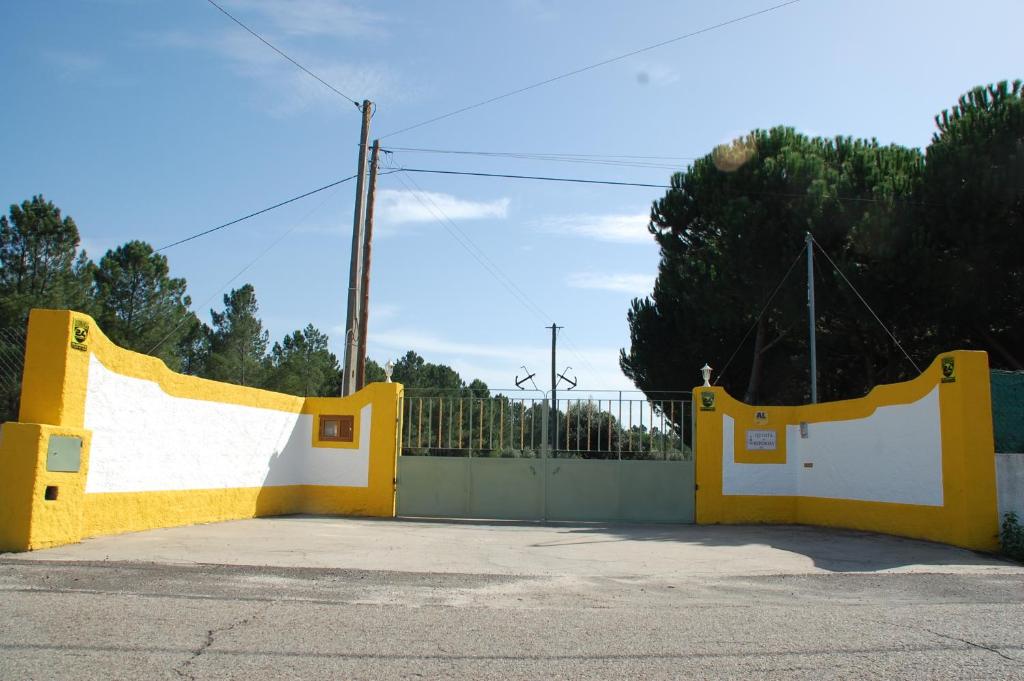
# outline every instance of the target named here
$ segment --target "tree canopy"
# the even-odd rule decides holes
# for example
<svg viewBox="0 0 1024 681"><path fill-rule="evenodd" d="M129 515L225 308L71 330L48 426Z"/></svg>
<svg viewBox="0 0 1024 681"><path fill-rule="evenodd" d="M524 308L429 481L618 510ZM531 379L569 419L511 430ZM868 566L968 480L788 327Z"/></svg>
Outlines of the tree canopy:
<svg viewBox="0 0 1024 681"><path fill-rule="evenodd" d="M627 315L632 344L620 354L620 367L648 396L694 384L705 361L716 369L716 381L749 403L802 403L809 398L806 272L800 257L807 231L817 240L815 275L820 398L837 399L862 395L876 384L908 378L940 351L960 347L989 349L993 367L1020 368L1016 350L1024 339L1024 112L1020 83L1001 84L968 92L954 109L937 117L938 131L925 152L870 140L809 138L786 126L757 131L712 151L672 177L670 190L652 206L649 228L661 251L658 274L652 295L633 301ZM859 299L861 295L915 361L908 360Z"/></svg>
<svg viewBox="0 0 1024 681"><path fill-rule="evenodd" d="M11 206L8 215L0 215L0 422L17 416L26 320L32 308L74 309L93 315L106 335L120 346L161 358L171 369L193 375L304 396L334 396L341 393L341 369L336 356L330 350L328 336L310 323L271 344L269 334L263 327L254 286L247 283L223 296L224 309L210 311L211 326L205 323L192 311L185 278L173 277L169 260L146 242L133 240L107 251L97 266L80 247L80 235L75 221L41 195ZM486 384L478 380L464 381L452 367L430 363L411 350L395 366L395 381L406 381L416 389L432 391L454 390L477 396L489 395ZM385 381L385 373L380 364L367 358L367 382Z"/></svg>
<svg viewBox="0 0 1024 681"><path fill-rule="evenodd" d="M185 292L187 284L183 278L170 278L167 257L155 252L149 244L139 241L131 241L106 253L95 270L95 309L97 321L108 337L120 346L160 357L172 369L181 369L182 359L178 346L198 324L198 320L189 308L191 301Z"/></svg>

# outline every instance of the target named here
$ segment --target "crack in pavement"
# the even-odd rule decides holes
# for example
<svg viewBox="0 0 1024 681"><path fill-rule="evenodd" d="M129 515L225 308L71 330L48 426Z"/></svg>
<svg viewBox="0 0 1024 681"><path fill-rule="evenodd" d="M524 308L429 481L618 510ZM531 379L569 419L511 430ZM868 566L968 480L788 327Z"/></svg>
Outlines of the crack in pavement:
<svg viewBox="0 0 1024 681"><path fill-rule="evenodd" d="M1019 664L1024 663L1021 659L1007 655L998 649L963 638L941 633L925 627L887 621L866 620L866 621L898 628L909 629L915 631L925 632L939 638L959 642L975 648L991 652L1008 661L1014 662Z"/></svg>
<svg viewBox="0 0 1024 681"><path fill-rule="evenodd" d="M1020 663L1021 660L1007 655L997 649L962 638L944 634L922 627L923 630L941 638L958 641L973 647L989 651L1009 661Z"/></svg>
<svg viewBox="0 0 1024 681"><path fill-rule="evenodd" d="M189 658L172 669L179 677L195 681L196 677L186 669L189 667L212 646L217 635L227 633L239 627L249 624L253 621L267 609L269 605L255 611L247 616L237 620L223 627L207 630L205 638L202 644L194 650Z"/></svg>

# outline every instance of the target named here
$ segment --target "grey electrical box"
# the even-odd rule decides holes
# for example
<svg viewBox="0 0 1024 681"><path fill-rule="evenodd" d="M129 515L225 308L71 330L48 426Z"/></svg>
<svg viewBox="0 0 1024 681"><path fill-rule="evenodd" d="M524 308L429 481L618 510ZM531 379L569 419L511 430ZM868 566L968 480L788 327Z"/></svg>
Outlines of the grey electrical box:
<svg viewBox="0 0 1024 681"><path fill-rule="evenodd" d="M81 458L82 442L80 438L71 436L50 435L47 453L47 470L54 472L80 472Z"/></svg>

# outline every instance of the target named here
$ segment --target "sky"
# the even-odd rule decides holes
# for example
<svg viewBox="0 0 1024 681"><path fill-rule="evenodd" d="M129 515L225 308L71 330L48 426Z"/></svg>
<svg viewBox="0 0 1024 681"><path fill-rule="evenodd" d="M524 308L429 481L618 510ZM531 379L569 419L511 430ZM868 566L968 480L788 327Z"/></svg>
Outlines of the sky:
<svg viewBox="0 0 1024 681"><path fill-rule="evenodd" d="M686 1L532 0L359 2L344 0L222 0L225 9L346 96L375 103L370 139L380 138L387 166L664 184L693 158L754 129L786 124L810 135L847 135L924 148L934 132L933 118L972 86L1024 76L1024 52L1018 34L1024 18L1021 0L803 0L418 127L403 129L504 93L780 4L783 0ZM356 173L360 117L357 107L295 67L204 0L63 0L0 3L0 85L5 96L0 112L0 206L42 194L76 220L91 258L134 238L162 246ZM551 323L559 324L557 370L577 380L580 392L634 388L618 368L618 350L630 344L626 316L631 299L650 293L660 254L646 227L651 206L664 189L398 172L379 177L372 270L369 355L382 364L411 350L499 389L530 370L543 389L550 374ZM195 309L206 322L229 289L253 283L272 342L310 323L329 334L341 358L355 186L350 182L166 251L173 275L186 278ZM573 162L417 151L413 149L574 156Z"/></svg>

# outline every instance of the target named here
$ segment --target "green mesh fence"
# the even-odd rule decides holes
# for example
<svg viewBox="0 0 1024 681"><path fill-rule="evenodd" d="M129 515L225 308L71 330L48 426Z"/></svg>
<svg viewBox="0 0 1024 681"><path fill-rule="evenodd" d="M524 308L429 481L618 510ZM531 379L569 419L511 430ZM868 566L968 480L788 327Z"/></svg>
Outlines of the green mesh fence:
<svg viewBox="0 0 1024 681"><path fill-rule="evenodd" d="M996 452L1024 452L1024 372L1016 372L993 370L991 374L991 385L995 446Z"/></svg>

